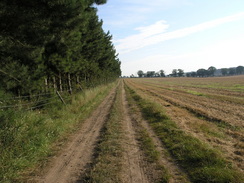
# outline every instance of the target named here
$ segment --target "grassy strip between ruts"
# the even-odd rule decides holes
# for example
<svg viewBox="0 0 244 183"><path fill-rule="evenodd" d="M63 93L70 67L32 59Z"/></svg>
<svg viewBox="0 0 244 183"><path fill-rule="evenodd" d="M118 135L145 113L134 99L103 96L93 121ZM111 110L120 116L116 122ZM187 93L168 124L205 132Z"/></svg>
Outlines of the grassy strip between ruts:
<svg viewBox="0 0 244 183"><path fill-rule="evenodd" d="M157 135L160 139L165 145L173 156L186 171L191 179L191 181L196 183L205 182L226 183L230 182L235 183L240 183L244 181L241 173L236 171L228 161L224 159L218 151L212 148L208 145L193 137L187 134L179 128L178 128L176 124L167 117L164 113L162 106L143 97L138 95L136 92L127 86L127 88L141 110L145 119L147 120Z"/></svg>
<svg viewBox="0 0 244 183"><path fill-rule="evenodd" d="M138 121L132 117L135 122L137 123L136 128L137 139L139 142L140 147L143 152L145 156L145 160L149 163L154 164L156 165L156 169L161 172L158 178L157 177L158 182L165 183L169 182L169 180L171 176L165 167L159 163L159 159L160 153L156 148L155 145L148 132L145 128L143 128L139 121ZM137 113L139 109L137 108L135 108L135 103L131 95L129 95L128 91L130 90L126 89L127 98L129 105L129 110L131 114L136 113Z"/></svg>
<svg viewBox="0 0 244 183"><path fill-rule="evenodd" d="M52 154L53 149L51 148L56 141L62 142L69 133L77 129L79 123L85 120L90 114L102 101L114 85L114 84L100 86L93 89L87 90L81 94L72 97L72 103L65 106L58 102L54 105L48 106L43 110L31 111L14 111L10 110L6 111L0 111L0 183L22 182L25 182L27 176L34 170L37 165L41 166L45 159Z"/></svg>
<svg viewBox="0 0 244 183"><path fill-rule="evenodd" d="M116 95L115 100L111 108L111 111L105 124L102 131L99 142L97 147L95 157L92 168L86 177L86 182L107 183L111 183L122 182L120 174L122 167L122 163L123 151L121 143L123 138L122 124L123 114L121 113L122 109L121 90L121 85L118 86Z"/></svg>
<svg viewBox="0 0 244 183"><path fill-rule="evenodd" d="M170 176L169 172L167 170L164 166L159 164L159 158L160 154L156 149L155 145L150 137L148 133L145 129L142 129L138 131L138 135L139 137L138 139L140 143L140 146L144 153L147 161L150 163L155 163L157 167L156 166L157 170L161 172L157 182L164 183L165 183L169 182Z"/></svg>

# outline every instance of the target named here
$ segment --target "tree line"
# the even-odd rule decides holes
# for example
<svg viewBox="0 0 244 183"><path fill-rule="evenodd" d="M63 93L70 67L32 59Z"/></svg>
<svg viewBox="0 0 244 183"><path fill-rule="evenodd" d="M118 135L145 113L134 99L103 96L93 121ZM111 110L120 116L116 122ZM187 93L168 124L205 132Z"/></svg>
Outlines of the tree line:
<svg viewBox="0 0 244 183"><path fill-rule="evenodd" d="M216 68L212 66L207 69L203 69L203 68L196 70L198 71L190 72L186 73L186 77L205 77L222 76L227 76L240 75L244 74L244 67L242 66L234 67L230 68L226 68L216 69Z"/></svg>
<svg viewBox="0 0 244 183"><path fill-rule="evenodd" d="M153 71L150 71L144 72L141 70L140 69L137 73L138 77L205 77L222 76L226 76L239 75L244 74L244 67L242 66L234 67L230 68L226 68L216 69L216 67L212 66L211 66L207 69L203 69L203 68L196 70L198 71L189 72L185 73L184 70L180 69L173 69L171 74L167 75L166 75L164 70L161 70L157 72ZM130 76L133 77L135 76Z"/></svg>
<svg viewBox="0 0 244 183"><path fill-rule="evenodd" d="M102 22L97 15L97 10L93 5L101 5L106 3L106 0L54 0L50 1L46 0L1 0L0 5L1 8L0 13L0 88L18 95L40 93L44 91L57 90L61 91L79 89L111 81L117 78L121 75L120 65L121 63L112 42L112 35L102 29Z"/></svg>

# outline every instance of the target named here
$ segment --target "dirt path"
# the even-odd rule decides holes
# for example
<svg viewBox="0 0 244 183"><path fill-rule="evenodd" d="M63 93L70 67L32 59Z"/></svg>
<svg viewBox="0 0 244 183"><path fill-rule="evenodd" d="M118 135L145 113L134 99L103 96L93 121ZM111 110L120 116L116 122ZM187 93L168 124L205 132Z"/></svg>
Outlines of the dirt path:
<svg viewBox="0 0 244 183"><path fill-rule="evenodd" d="M134 128L132 124L132 121L129 115L126 98L124 87L122 87L122 100L123 104L124 120L124 130L126 134L126 141L122 144L124 144L125 157L124 170L123 176L122 178L124 183L147 183L151 182L147 176L144 168L146 164L143 159L143 155L141 151L140 150L138 143L136 139L136 136Z"/></svg>
<svg viewBox="0 0 244 183"><path fill-rule="evenodd" d="M54 157L51 161L51 166L46 174L38 178L38 183L61 183L78 182L79 178L85 170L87 165L91 162L95 146L102 127L108 116L111 106L114 101L115 93L115 88L105 99L93 113L90 118L85 121L81 129L76 133L63 151L58 157Z"/></svg>
<svg viewBox="0 0 244 183"><path fill-rule="evenodd" d="M123 91L124 104L125 110L130 117L130 122L133 123L136 128L141 128L145 129L148 133L149 136L152 140L156 147L156 150L160 153L159 160L159 164L165 167L171 176L169 180L169 183L176 183L180 182L183 183L190 182L188 177L177 164L172 157L171 158L169 154L167 154L166 149L159 139L156 136L156 135L151 128L147 122L143 119L142 115L139 110L136 106L133 106L133 113L131 113L128 111L130 107L128 106L128 102L126 101L125 92ZM155 171L154 173L152 172L150 174L160 173Z"/></svg>

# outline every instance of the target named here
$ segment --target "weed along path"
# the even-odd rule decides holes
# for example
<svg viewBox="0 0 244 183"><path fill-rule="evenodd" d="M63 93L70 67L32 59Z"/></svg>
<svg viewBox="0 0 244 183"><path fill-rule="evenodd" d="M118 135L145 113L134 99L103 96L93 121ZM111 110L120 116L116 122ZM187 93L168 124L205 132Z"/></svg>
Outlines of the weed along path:
<svg viewBox="0 0 244 183"><path fill-rule="evenodd" d="M107 119L112 103L113 105L115 94L115 90L113 90L93 113L90 118L87 119L80 130L76 133L68 144L59 156L54 158L50 163L51 167L49 167L46 174L38 179L38 182L43 183L61 183L76 182L79 178L81 174L85 171L86 167L92 160L94 150L100 131L104 124Z"/></svg>

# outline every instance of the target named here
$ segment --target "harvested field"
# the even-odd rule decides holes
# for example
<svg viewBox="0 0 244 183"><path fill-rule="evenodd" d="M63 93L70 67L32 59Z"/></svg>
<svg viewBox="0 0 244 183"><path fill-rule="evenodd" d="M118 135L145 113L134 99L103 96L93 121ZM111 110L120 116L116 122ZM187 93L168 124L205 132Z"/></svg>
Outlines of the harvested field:
<svg viewBox="0 0 244 183"><path fill-rule="evenodd" d="M143 98L148 98L151 102L156 103L161 106L165 113L184 133L188 134L220 152L225 159L232 163L234 167L243 173L244 169L243 163L244 157L244 134L243 136L244 128L244 76L233 76L235 77L209 78L146 78L140 79L138 78L126 80L126 85Z"/></svg>

